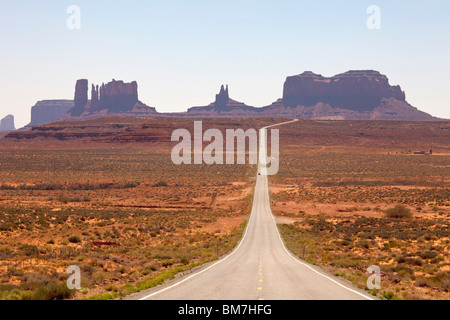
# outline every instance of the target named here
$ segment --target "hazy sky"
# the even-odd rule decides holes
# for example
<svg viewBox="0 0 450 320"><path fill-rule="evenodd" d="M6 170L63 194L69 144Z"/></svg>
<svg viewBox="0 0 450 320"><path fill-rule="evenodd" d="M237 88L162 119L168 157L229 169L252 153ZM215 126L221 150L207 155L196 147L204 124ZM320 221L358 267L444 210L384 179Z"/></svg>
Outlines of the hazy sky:
<svg viewBox="0 0 450 320"><path fill-rule="evenodd" d="M44 1L0 0L0 118L12 113L16 118L16 127L29 123L31 107L40 99L73 99L76 79L85 78L91 83L101 84L113 80L138 81L140 100L162 112L184 111L191 106L205 105L213 101L222 84L229 84L231 98L257 107L267 105L282 97L283 84L287 76L299 74L306 70L329 76L355 69L375 69L388 76L392 85L399 84L406 93L407 101L414 106L435 116L450 118L450 0L415 1L411 0L380 1L348 0L337 1L263 0L132 0L124 1L102 0L89 1L75 0L50 0ZM381 10L381 30L369 30L366 23L369 16L366 9L371 5L377 5ZM77 5L81 11L80 30L70 30L66 23L69 16L66 9L71 5Z"/></svg>

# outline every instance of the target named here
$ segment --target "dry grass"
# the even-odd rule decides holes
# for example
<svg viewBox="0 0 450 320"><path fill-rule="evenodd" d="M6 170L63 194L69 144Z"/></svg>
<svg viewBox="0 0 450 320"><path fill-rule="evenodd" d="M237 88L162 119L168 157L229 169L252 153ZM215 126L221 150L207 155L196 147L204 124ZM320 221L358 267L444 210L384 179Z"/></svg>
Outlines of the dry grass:
<svg viewBox="0 0 450 320"><path fill-rule="evenodd" d="M371 292L387 299L450 299L449 287L450 275L449 245L450 241L450 142L448 138L449 123L439 123L327 122L306 122L289 125L281 131L282 142L280 172L270 179L272 208L279 219L279 227L287 244L292 251L309 262L320 265L332 273L350 280L362 288L366 288L367 275L365 270L372 265L380 265L382 273L382 289ZM405 154L404 150L427 149L429 139L436 141L434 154L430 156Z"/></svg>

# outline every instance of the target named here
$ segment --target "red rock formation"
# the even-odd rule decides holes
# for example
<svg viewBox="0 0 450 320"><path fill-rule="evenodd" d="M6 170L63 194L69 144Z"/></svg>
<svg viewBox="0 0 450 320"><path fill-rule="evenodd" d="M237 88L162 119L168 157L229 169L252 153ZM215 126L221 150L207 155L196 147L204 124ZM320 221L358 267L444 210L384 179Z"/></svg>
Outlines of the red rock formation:
<svg viewBox="0 0 450 320"><path fill-rule="evenodd" d="M378 106L372 110L368 111L360 111L337 107L333 107L326 103L320 102L312 106L307 106L287 107L279 100L271 105L263 108L260 114L265 117L271 117L294 118L303 119L326 120L380 120L403 121L434 121L439 119L415 108L405 101L398 100L394 98L383 98Z"/></svg>
<svg viewBox="0 0 450 320"><path fill-rule="evenodd" d="M243 103L234 100L229 98L229 90L227 84L226 90L222 84L219 94L216 95L216 100L212 103L207 106L193 107L188 109L186 115L194 117L215 117L219 116L224 117L244 116L252 114L257 108L249 106Z"/></svg>
<svg viewBox="0 0 450 320"><path fill-rule="evenodd" d="M332 107L353 110L361 112L370 111L379 106L383 98L394 98L398 100L405 101L405 95L399 86L390 86L387 77L376 71L351 71L328 78L309 72L305 72L300 75L288 77L285 83L283 97L284 105L288 107L307 106L313 106L320 102L326 103Z"/></svg>
<svg viewBox="0 0 450 320"><path fill-rule="evenodd" d="M92 85L91 102L87 102L87 80L77 80L75 96L75 106L70 114L66 114L68 104L73 105L73 101L63 100L39 102L32 110L32 125L42 124L55 120L61 121L94 119L107 116L148 117L164 116L183 117L210 118L218 117L225 118L281 118L322 119L349 120L399 120L430 121L438 119L409 105L405 100L405 94L399 86L390 86L387 77L376 71L351 71L328 78L309 72L287 78L284 87L283 99L278 100L269 106L258 108L252 107L240 102L230 99L228 87L221 86L220 92L215 97L215 101L207 106L193 107L182 113L158 113L155 108L149 107L138 100L137 82L126 83L114 80L100 87Z"/></svg>
<svg viewBox="0 0 450 320"><path fill-rule="evenodd" d="M0 131L11 131L15 130L14 117L13 115L7 115L5 118L1 119L0 124Z"/></svg>
<svg viewBox="0 0 450 320"><path fill-rule="evenodd" d="M75 90L74 103L74 107L70 113L74 116L78 116L82 114L88 101L88 80L84 79L79 79L81 80L77 80Z"/></svg>
<svg viewBox="0 0 450 320"><path fill-rule="evenodd" d="M99 89L98 84L96 87L93 83L92 85L91 94L91 108L92 110L96 110L98 109L100 104L99 103Z"/></svg>
<svg viewBox="0 0 450 320"><path fill-rule="evenodd" d="M56 119L69 112L74 106L74 100L43 100L45 101L40 101L36 103L36 105L32 107L31 112L31 123L28 125L31 126L38 125L48 123Z"/></svg>
<svg viewBox="0 0 450 320"><path fill-rule="evenodd" d="M122 81L117 81L113 79L113 81L102 85L100 89L100 98L99 105L100 109L107 109L110 113L124 112L132 110L135 105L138 101L137 82L125 83Z"/></svg>
<svg viewBox="0 0 450 320"><path fill-rule="evenodd" d="M405 100L405 94L399 86L390 86L387 77L376 71L350 71L330 78L326 78L311 72L306 72L300 75L287 78L284 87L284 98L278 100L271 105L261 108L251 107L228 98L228 90L222 86L220 93L216 97L216 101L208 106L190 108L187 113L175 115L203 118L224 117L231 118L250 117L317 119L348 120L389 120L432 121L438 119L409 105Z"/></svg>
<svg viewBox="0 0 450 320"><path fill-rule="evenodd" d="M87 101L88 91L88 80L83 79L77 81L75 91L75 105L69 115L60 118L66 120L71 118L80 120L94 118L108 114L130 114L131 116L136 113L136 116L144 114L147 115L156 113L156 110L145 105L138 100L137 82L126 83L114 80L106 84L103 83L101 87L91 84L91 100Z"/></svg>
<svg viewBox="0 0 450 320"><path fill-rule="evenodd" d="M223 84L219 93L219 94L216 95L216 99L214 104L215 108L220 110L221 109L225 108L230 99L229 97L228 86L227 84L226 89L225 91Z"/></svg>

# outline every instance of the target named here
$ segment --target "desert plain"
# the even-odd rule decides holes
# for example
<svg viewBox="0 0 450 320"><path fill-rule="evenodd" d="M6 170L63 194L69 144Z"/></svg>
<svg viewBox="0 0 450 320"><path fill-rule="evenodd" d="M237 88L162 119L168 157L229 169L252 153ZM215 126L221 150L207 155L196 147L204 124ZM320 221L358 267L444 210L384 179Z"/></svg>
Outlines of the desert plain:
<svg viewBox="0 0 450 320"><path fill-rule="evenodd" d="M171 160L171 150L177 143L170 140L174 129L185 128L192 131L194 119L110 117L86 121L50 123L27 131L15 131L0 139L0 299L117 299L160 284L229 253L241 239L250 212L257 165L174 165ZM269 178L272 210L276 217L279 229L288 248L299 257L349 281L383 299L450 299L450 292L450 125L448 121L425 122L301 120L280 128L280 171ZM257 129L290 119L203 119L203 128L230 129ZM81 274L81 290L67 289L67 268L72 265L80 266ZM381 289L367 290L367 268L374 265L381 269Z"/></svg>

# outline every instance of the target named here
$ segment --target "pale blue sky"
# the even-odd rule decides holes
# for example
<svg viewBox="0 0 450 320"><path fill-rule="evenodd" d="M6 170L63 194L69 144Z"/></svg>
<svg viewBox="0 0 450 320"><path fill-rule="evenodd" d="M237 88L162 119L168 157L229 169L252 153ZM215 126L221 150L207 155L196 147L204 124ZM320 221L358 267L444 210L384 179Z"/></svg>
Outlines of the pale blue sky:
<svg viewBox="0 0 450 320"><path fill-rule="evenodd" d="M185 111L188 107L210 103L222 84L229 84L231 98L257 107L267 105L282 97L284 78L307 70L329 76L355 69L375 69L388 76L391 84L399 84L406 93L408 102L420 109L436 116L450 118L450 2L446 0L413 1L409 0L382 1L348 0L337 1L239 0L220 1L210 0L145 0L114 1L50 0L44 1L0 0L0 118L8 114L15 114L17 127L30 122L30 108L40 99L72 99L76 79L86 78L95 83L107 82L112 79L139 82L139 99L161 112ZM67 15L66 10L69 5L78 5L81 10L81 30L69 30L66 26ZM381 30L369 30L366 25L367 9L371 5L378 5L381 10Z"/></svg>

